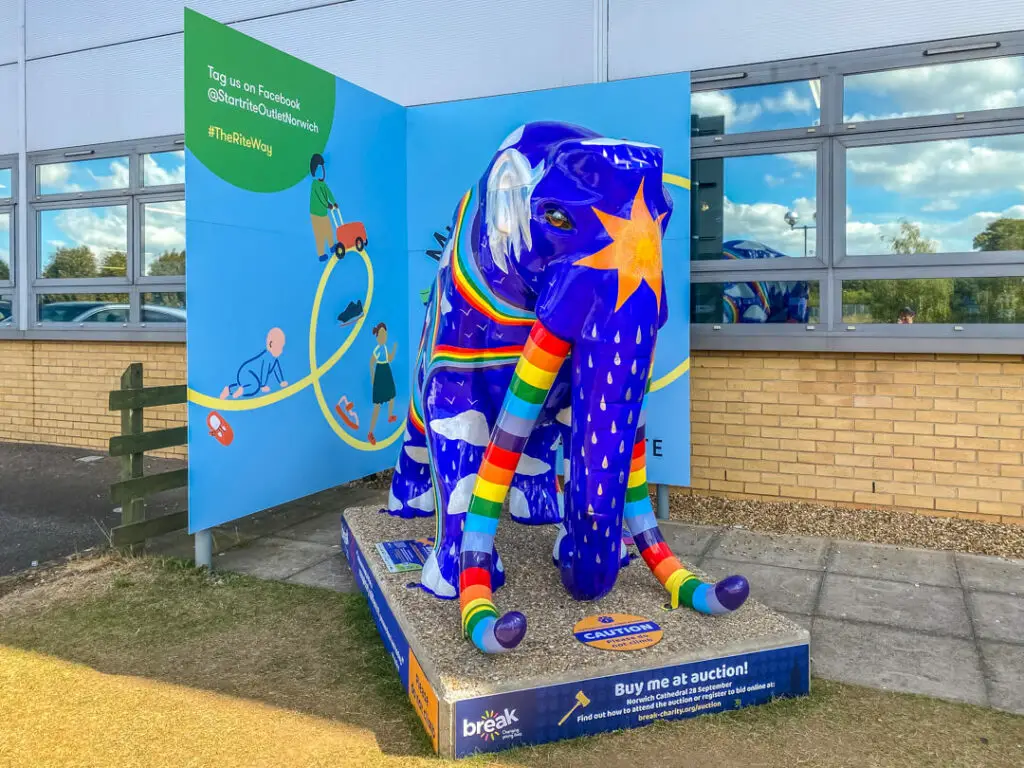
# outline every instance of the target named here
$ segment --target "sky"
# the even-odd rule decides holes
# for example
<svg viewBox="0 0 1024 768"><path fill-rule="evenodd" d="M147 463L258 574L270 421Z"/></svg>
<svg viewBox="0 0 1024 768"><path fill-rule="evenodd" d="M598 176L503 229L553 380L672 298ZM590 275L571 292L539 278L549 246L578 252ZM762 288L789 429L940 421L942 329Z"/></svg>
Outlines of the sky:
<svg viewBox="0 0 1024 768"><path fill-rule="evenodd" d="M58 248L87 245L100 260L111 251L126 250L128 234L127 205L113 205L42 212L40 216L42 262L41 269L45 269ZM124 190L129 184L129 160L125 157L57 163L39 167L39 186L41 194L55 194L81 191ZM148 263L165 250L181 250L185 248L183 202L148 203L143 211L144 245ZM145 155L143 169L145 184L152 187L184 183L184 152L179 151Z"/></svg>
<svg viewBox="0 0 1024 768"><path fill-rule="evenodd" d="M11 238L10 234L12 222L9 214L0 213L0 261L9 266L11 262L10 251L10 246ZM0 199L13 196L12 187L12 172L8 169L2 169L0 172Z"/></svg>
<svg viewBox="0 0 1024 768"><path fill-rule="evenodd" d="M1024 136L1008 136L924 142L852 149L847 154L847 252L868 255L888 252L882 238L898 234L900 217L920 225L923 236L933 241L937 252L971 252L973 237L1000 217L1024 218ZM1006 57L997 59L930 66L847 77L844 96L846 120L855 121L1024 105L1024 57ZM725 239L755 239L793 256L803 255L803 232L789 230L782 218L789 209L799 213L801 223L811 223L816 172L813 154L804 153L728 159L725 166L724 201ZM693 94L694 113L724 116L728 133L803 127L818 124L817 81L800 81Z"/></svg>

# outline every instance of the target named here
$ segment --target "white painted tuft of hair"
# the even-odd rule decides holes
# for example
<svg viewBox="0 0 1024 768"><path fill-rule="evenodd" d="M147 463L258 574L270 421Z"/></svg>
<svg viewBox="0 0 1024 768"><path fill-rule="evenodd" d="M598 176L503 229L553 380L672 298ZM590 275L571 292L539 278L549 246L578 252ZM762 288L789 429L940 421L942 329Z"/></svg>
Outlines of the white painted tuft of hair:
<svg viewBox="0 0 1024 768"><path fill-rule="evenodd" d="M543 174L543 161L533 168L524 155L514 148L506 148L499 156L492 168L487 180L486 219L490 251L495 263L503 272L508 273L508 258L511 254L518 260L523 249L532 247L532 239L530 231L530 201L533 191Z"/></svg>

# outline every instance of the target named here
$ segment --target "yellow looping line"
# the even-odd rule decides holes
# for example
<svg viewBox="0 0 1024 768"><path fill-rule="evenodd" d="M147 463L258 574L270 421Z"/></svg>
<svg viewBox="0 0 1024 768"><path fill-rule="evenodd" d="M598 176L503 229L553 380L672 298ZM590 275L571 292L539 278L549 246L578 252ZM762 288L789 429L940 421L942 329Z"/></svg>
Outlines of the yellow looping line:
<svg viewBox="0 0 1024 768"><path fill-rule="evenodd" d="M224 411L243 411L256 409L276 403L312 385L323 415L339 437L350 446L362 451L381 450L396 441L403 431L404 423L394 433L372 445L368 441L357 440L347 433L336 420L324 397L319 379L334 366L351 346L362 327L369 312L373 292L374 274L368 254L365 250L359 253L367 269L368 283L363 315L355 323L343 343L323 364L318 365L316 361L316 340L321 304L328 280L339 259L332 257L323 271L315 295L309 326L309 356L311 373L299 381L275 392L256 398L242 400L228 399L224 400L188 389L189 401L208 408Z"/></svg>
<svg viewBox="0 0 1024 768"><path fill-rule="evenodd" d="M690 368L690 359L687 358L670 372L652 382L649 393L652 393L664 388L686 373Z"/></svg>
<svg viewBox="0 0 1024 768"><path fill-rule="evenodd" d="M664 182L690 190L691 186L690 180L682 176L676 174L664 173L663 178Z"/></svg>
<svg viewBox="0 0 1024 768"><path fill-rule="evenodd" d="M404 422L389 436L373 445L368 442L353 438L336 420L324 396L319 374L311 379L315 395L323 415L337 435L346 443L357 450L366 451L380 450L394 443L404 432ZM349 347L368 316L372 300L374 284L374 274L368 254L364 249L360 254L366 266L368 282L363 314L354 326L348 338L329 360L328 364L340 358ZM332 263L325 269L314 300L312 315L314 319L310 324L309 347L309 362L311 370L318 370L316 358L316 343L317 323L323 292L327 278L334 267L335 259L331 259Z"/></svg>

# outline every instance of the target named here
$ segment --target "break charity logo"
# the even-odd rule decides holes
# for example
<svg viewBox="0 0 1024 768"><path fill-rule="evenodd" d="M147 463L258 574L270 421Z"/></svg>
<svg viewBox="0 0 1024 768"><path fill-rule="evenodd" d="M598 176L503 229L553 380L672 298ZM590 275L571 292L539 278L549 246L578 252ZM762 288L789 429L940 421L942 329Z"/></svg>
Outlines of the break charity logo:
<svg viewBox="0 0 1024 768"><path fill-rule="evenodd" d="M480 719L475 721L464 718L462 722L462 735L466 738L478 735L485 741L495 741L499 736L503 739L513 739L522 735L520 729L513 724L520 722L515 708L505 708L501 714L491 710L485 710L482 714Z"/></svg>

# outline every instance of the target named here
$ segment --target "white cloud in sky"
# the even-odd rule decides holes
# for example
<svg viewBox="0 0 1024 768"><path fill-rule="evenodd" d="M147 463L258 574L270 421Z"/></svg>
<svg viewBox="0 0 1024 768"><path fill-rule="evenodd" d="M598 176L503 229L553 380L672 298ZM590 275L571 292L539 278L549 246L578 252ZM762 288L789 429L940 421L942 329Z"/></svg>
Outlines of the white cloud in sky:
<svg viewBox="0 0 1024 768"><path fill-rule="evenodd" d="M40 186L42 191L48 193L63 191L67 188L67 184L71 171L71 166L67 163L56 163L43 165L38 167L38 171ZM79 191L76 189L67 189L67 191Z"/></svg>
<svg viewBox="0 0 1024 768"><path fill-rule="evenodd" d="M846 160L848 179L853 187L880 187L888 192L926 198L930 201L980 194L999 193L1016 189L1024 177L1024 134L970 139L946 140L880 146L851 148L847 152Z"/></svg>
<svg viewBox="0 0 1024 768"><path fill-rule="evenodd" d="M988 224L1000 218L1024 219L1024 204L1007 207L998 211L980 211L949 221L923 220L918 217L904 216L906 220L920 227L922 237L934 242L937 252L951 252L964 253L973 251L973 238L985 229ZM874 221L863 221L849 210L846 230L847 242L847 252L851 254L869 255L890 253L889 247L881 238L890 238L900 234L899 213L885 214Z"/></svg>
<svg viewBox="0 0 1024 768"><path fill-rule="evenodd" d="M737 127L754 121L763 114L810 114L816 110L810 91L806 96L799 95L794 86L787 86L779 96L767 96L757 100L737 102L734 96L735 90L700 91L691 95L691 112L703 116L724 116L727 133ZM774 86L770 89L774 92L779 86Z"/></svg>
<svg viewBox="0 0 1024 768"><path fill-rule="evenodd" d="M172 250L180 251L185 249L185 214L183 201L158 202L145 205L144 226L144 248L147 258L154 258L167 251Z"/></svg>
<svg viewBox="0 0 1024 768"><path fill-rule="evenodd" d="M127 215L124 207L65 209L56 214L54 223L57 229L67 236L67 240L77 245L87 245L100 260L110 251L127 251Z"/></svg>
<svg viewBox="0 0 1024 768"><path fill-rule="evenodd" d="M184 184L185 169L183 164L174 168L170 171L162 167L155 161L151 155L146 155L144 162L144 175L146 186L153 186L179 184Z"/></svg>
<svg viewBox="0 0 1024 768"><path fill-rule="evenodd" d="M898 104L897 110L875 114L848 114L843 119L848 122L988 109L1005 108L1024 105L1024 57L1003 57L986 60L933 65L864 74L845 78L845 90L852 95L864 94L882 96Z"/></svg>
<svg viewBox="0 0 1024 768"><path fill-rule="evenodd" d="M804 232L801 228L791 229L783 217L791 210L797 213L801 224L814 225L815 200L804 197L795 199L790 206L770 202L746 203L736 203L726 197L723 201L724 240L744 239L755 240L790 256L801 257L804 251ZM816 232L812 229L807 232L808 256L815 254Z"/></svg>
<svg viewBox="0 0 1024 768"><path fill-rule="evenodd" d="M90 185L90 189L122 189L129 186L129 169L127 161L118 159L110 162L108 175L98 174L91 169L87 169L87 173L92 179L94 184Z"/></svg>

